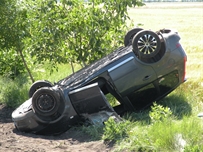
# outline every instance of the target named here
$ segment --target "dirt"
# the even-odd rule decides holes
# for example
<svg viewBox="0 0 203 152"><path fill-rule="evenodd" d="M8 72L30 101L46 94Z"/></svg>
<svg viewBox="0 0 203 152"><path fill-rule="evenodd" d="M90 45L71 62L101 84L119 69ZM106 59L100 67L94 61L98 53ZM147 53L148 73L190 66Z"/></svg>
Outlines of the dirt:
<svg viewBox="0 0 203 152"><path fill-rule="evenodd" d="M100 140L96 141L92 141L90 137L86 134L75 129L70 129L64 133L60 135L56 136L45 136L28 133L19 132L19 131L15 129L14 125L11 118L11 114L14 109L6 107L6 106L0 104L0 152L83 152L87 151L90 152L109 152L113 150L113 147L108 145L104 144L104 142Z"/></svg>

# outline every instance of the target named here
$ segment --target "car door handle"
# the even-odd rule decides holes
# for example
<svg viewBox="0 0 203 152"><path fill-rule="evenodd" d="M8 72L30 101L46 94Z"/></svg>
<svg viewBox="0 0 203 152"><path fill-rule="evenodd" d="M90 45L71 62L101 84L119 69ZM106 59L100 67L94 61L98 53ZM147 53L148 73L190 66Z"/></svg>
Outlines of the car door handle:
<svg viewBox="0 0 203 152"><path fill-rule="evenodd" d="M143 80L144 81L148 80L151 76L152 75L148 75L144 77Z"/></svg>

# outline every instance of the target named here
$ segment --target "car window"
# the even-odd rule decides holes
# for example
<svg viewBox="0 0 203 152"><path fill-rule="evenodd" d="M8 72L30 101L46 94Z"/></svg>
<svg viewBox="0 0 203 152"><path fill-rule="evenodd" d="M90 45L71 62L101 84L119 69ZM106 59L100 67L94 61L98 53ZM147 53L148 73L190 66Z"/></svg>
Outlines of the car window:
<svg viewBox="0 0 203 152"><path fill-rule="evenodd" d="M156 88L155 87L151 82L150 84L149 84L142 88L130 94L128 97L135 109L135 110L139 110L150 104L152 102L158 97L158 93Z"/></svg>
<svg viewBox="0 0 203 152"><path fill-rule="evenodd" d="M163 95L172 90L179 82L179 75L177 70L174 71L168 74L163 77L158 79L159 88L160 90L160 94Z"/></svg>
<svg viewBox="0 0 203 152"><path fill-rule="evenodd" d="M178 71L176 70L172 72L145 86L140 89L135 91L128 95L128 97L135 109L135 110L139 110L151 104L152 102L157 100L164 96L174 88L179 82L179 80ZM157 84L159 85L156 85Z"/></svg>

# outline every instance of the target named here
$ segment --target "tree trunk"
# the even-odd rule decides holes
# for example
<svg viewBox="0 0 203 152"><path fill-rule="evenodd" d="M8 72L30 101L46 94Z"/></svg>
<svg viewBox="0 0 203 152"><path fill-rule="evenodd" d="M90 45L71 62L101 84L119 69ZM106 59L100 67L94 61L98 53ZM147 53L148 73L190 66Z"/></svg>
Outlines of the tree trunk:
<svg viewBox="0 0 203 152"><path fill-rule="evenodd" d="M28 73L32 81L33 84L35 81L32 75L30 70L27 65L26 61L21 50L18 50L18 51L20 54L21 58Z"/></svg>
<svg viewBox="0 0 203 152"><path fill-rule="evenodd" d="M73 75L75 73L73 63L71 60L71 65Z"/></svg>

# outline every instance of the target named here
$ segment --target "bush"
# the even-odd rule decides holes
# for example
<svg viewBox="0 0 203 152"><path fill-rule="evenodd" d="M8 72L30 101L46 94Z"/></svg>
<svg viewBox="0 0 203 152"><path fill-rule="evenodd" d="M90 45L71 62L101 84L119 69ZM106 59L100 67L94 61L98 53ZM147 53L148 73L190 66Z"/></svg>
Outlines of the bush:
<svg viewBox="0 0 203 152"><path fill-rule="evenodd" d="M169 118L172 114L171 110L169 109L171 108L165 107L161 106L163 105L157 105L155 102L151 108L152 109L149 114L150 117L152 122L154 123L156 122L163 121L165 119Z"/></svg>
<svg viewBox="0 0 203 152"><path fill-rule="evenodd" d="M9 107L16 107L20 105L22 103L28 99L28 88L29 88L27 83L27 79L25 76L23 79L21 75L21 78L16 78L14 82L13 80L8 78L4 78L0 77L0 102L5 104Z"/></svg>
<svg viewBox="0 0 203 152"><path fill-rule="evenodd" d="M20 56L18 56L14 50L5 51L1 50L0 53L0 75L3 76L14 79L16 77L25 72L25 69L22 61L21 60Z"/></svg>
<svg viewBox="0 0 203 152"><path fill-rule="evenodd" d="M111 117L103 124L105 124L103 138L102 136L103 140L108 141L119 141L117 140L122 139L126 137L127 137L127 133L128 129L129 121L121 121L119 122L115 121L113 117Z"/></svg>

